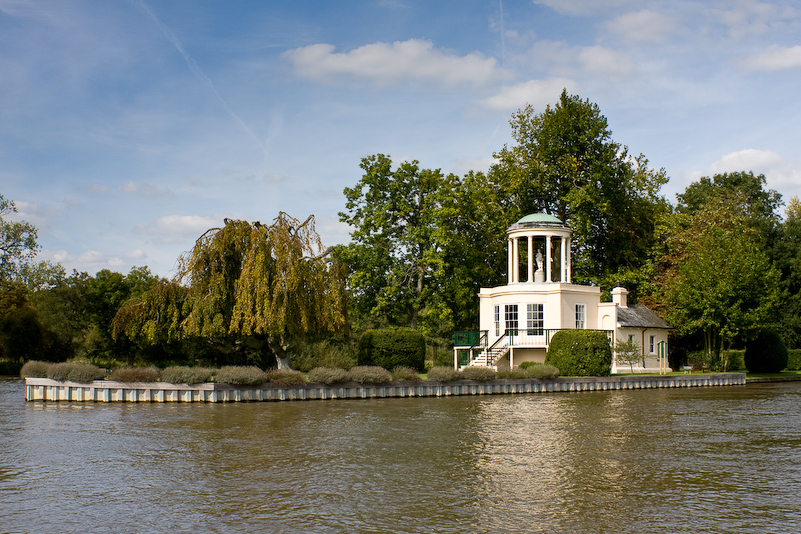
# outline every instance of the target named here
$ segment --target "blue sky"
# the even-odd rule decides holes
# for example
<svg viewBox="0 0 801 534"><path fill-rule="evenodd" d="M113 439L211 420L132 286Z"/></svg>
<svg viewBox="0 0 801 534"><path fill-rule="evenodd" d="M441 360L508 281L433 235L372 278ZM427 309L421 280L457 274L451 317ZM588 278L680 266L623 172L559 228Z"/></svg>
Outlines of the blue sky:
<svg viewBox="0 0 801 534"><path fill-rule="evenodd" d="M292 1L124 0L118 1L0 0L0 193L17 203L20 217L38 226L43 258L92 274L105 267L126 274L132 266L148 265L155 274L171 277L177 259L206 229L221 225L224 217L270 222L281 210L301 219L313 213L326 246L348 241L348 228L337 221L345 203L342 190L359 182L361 157L377 153L458 174L489 168L494 153L510 142L510 114L530 102L538 112L557 100L562 88L600 105L616 141L647 157L654 168L665 168L671 182L663 191L671 201L692 181L717 172L747 170L765 174L769 184L787 199L801 194L801 10L793 1L651 2L639 0L441 0Z"/></svg>

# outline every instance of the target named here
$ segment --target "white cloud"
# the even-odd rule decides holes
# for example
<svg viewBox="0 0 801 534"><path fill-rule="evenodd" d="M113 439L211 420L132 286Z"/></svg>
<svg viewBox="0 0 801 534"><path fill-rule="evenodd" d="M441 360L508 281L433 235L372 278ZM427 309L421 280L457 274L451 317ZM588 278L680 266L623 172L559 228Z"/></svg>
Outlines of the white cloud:
<svg viewBox="0 0 801 534"><path fill-rule="evenodd" d="M128 194L136 194L151 198L158 197L175 197L174 193L168 189L161 189L151 184L143 182L138 183L129 180L129 182L119 187L120 192Z"/></svg>
<svg viewBox="0 0 801 534"><path fill-rule="evenodd" d="M584 16L601 14L606 13L615 8L631 5L639 5L638 0L533 0L534 4L544 5L559 13L574 16Z"/></svg>
<svg viewBox="0 0 801 534"><path fill-rule="evenodd" d="M412 81L450 87L464 84L483 85L504 76L496 60L477 53L460 56L435 48L430 41L415 39L388 44L380 42L363 46L346 53L336 53L333 44L316 44L288 51L282 55L292 63L297 75L310 80L323 81L342 75L348 75L367 80L379 86L387 86Z"/></svg>
<svg viewBox="0 0 801 534"><path fill-rule="evenodd" d="M630 42L647 43L665 43L675 27L675 21L673 17L649 10L642 10L625 14L613 20L603 24L606 30Z"/></svg>
<svg viewBox="0 0 801 534"><path fill-rule="evenodd" d="M165 241L169 241L171 237L180 236L193 236L198 237L210 228L219 227L223 225L223 216L194 216L170 215L158 219L149 225L141 224L137 225L135 231L140 234L158 235L162 237Z"/></svg>
<svg viewBox="0 0 801 534"><path fill-rule="evenodd" d="M635 70L635 63L631 57L626 54L601 46L584 47L579 50L577 58L584 71L598 78L604 79L608 81L617 81L631 76Z"/></svg>
<svg viewBox="0 0 801 534"><path fill-rule="evenodd" d="M764 174L769 188L778 190L787 199L792 196L797 196L801 191L801 161L792 162L787 160L779 154L769 150L745 149L727 154L711 164L705 173L694 173L695 180L701 176L710 176L727 172L751 171L757 174Z"/></svg>
<svg viewBox="0 0 801 534"><path fill-rule="evenodd" d="M781 6L771 3L762 3L751 0L737 0L719 4L721 7L713 8L706 12L711 19L725 27L731 37L737 39L751 35L765 35L779 30L798 17L798 12L795 8Z"/></svg>
<svg viewBox="0 0 801 534"><path fill-rule="evenodd" d="M575 84L572 80L564 78L553 78L546 80L532 80L512 86L502 88L501 92L480 102L485 106L495 110L516 110L528 103L536 109L544 109L546 105L556 103L563 89L567 88L568 92L575 93Z"/></svg>
<svg viewBox="0 0 801 534"><path fill-rule="evenodd" d="M761 53L752 55L745 60L745 65L749 68L755 70L772 71L801 68L801 46L787 47L772 46Z"/></svg>

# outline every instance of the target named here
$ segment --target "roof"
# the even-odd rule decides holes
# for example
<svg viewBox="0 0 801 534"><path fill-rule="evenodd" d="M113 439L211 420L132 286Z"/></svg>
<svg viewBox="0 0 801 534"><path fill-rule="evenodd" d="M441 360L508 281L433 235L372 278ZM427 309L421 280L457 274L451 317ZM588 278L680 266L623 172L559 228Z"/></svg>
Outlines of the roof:
<svg viewBox="0 0 801 534"><path fill-rule="evenodd" d="M545 222L550 223L555 223L564 224L561 220L554 216L548 214L542 213L536 213L527 215L520 219L517 223Z"/></svg>
<svg viewBox="0 0 801 534"><path fill-rule="evenodd" d="M656 328L663 329L672 329L672 326L647 307L640 305L631 305L627 307L617 307L618 322L621 327Z"/></svg>

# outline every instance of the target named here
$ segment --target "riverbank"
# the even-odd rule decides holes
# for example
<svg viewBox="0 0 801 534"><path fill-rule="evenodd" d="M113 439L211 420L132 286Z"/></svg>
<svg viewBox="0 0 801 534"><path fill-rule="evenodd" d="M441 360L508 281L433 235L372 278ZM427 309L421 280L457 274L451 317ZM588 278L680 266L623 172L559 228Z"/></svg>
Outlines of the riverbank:
<svg viewBox="0 0 801 534"><path fill-rule="evenodd" d="M747 384L745 373L721 373L719 374L693 375L582 377L562 377L550 380L526 379L498 379L484 382L469 380L409 383L394 382L372 385L349 383L329 385L311 383L294 387L284 387L267 384L255 387L240 386L218 383L208 383L193 385L164 383L160 382L134 383L100 380L89 383L63 382L42 378L25 378L25 396L27 401L116 402L233 402L352 399L455 396L595 391L666 388L734 386Z"/></svg>

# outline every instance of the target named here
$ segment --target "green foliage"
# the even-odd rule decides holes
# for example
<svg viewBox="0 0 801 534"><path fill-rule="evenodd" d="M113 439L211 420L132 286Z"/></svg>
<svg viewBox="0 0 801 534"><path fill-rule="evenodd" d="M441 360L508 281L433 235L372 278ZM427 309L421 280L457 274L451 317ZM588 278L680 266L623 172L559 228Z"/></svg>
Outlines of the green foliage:
<svg viewBox="0 0 801 534"><path fill-rule="evenodd" d="M267 381L266 373L257 367L253 366L224 366L217 371L214 376L215 382L222 383L226 383L232 385L239 385L256 386L262 384Z"/></svg>
<svg viewBox="0 0 801 534"><path fill-rule="evenodd" d="M473 366L468 366L461 370L461 378L469 380L482 381L488 381L496 378L496 373L491 367Z"/></svg>
<svg viewBox="0 0 801 534"><path fill-rule="evenodd" d="M721 370L730 371L743 371L747 369L744 358L745 350L739 350L729 349L721 352Z"/></svg>
<svg viewBox="0 0 801 534"><path fill-rule="evenodd" d="M28 222L15 222L4 219L5 215L18 212L14 202L6 199L0 194L0 280L5 281L16 280L18 272L23 265L30 264L33 260L40 247L37 241L37 229Z"/></svg>
<svg viewBox="0 0 801 534"><path fill-rule="evenodd" d="M788 359L787 370L801 370L801 349L789 349L788 352Z"/></svg>
<svg viewBox="0 0 801 534"><path fill-rule="evenodd" d="M781 338L776 331L765 329L760 331L755 338L747 342L744 357L746 367L750 373L776 373L780 372L786 368L788 364L788 351Z"/></svg>
<svg viewBox="0 0 801 534"><path fill-rule="evenodd" d="M422 381L422 378L419 373L415 369L408 367L397 367L392 370L392 377L394 381L405 382L411 382L416 383Z"/></svg>
<svg viewBox="0 0 801 534"><path fill-rule="evenodd" d="M609 376L611 372L612 352L608 339L605 333L599 331L583 330L562 330L553 335L546 357L545 363L557 367L563 376Z"/></svg>
<svg viewBox="0 0 801 534"><path fill-rule="evenodd" d="M419 161L403 162L393 170L391 159L382 154L363 158L360 165L364 173L357 186L343 190L347 200L346 211L339 214L340 220L352 226L351 243L340 251L351 269L350 284L353 290L357 311L360 315L380 317L390 324L404 324L415 328L419 325L426 333L441 329L440 322L449 323L451 312L437 285L443 268L444 248L452 236L448 222L454 215L453 192L458 179L453 175L444 176L439 170L419 169Z"/></svg>
<svg viewBox="0 0 801 534"><path fill-rule="evenodd" d="M284 387L291 387L304 385L307 381L306 377L303 372L289 369L275 369L267 372L266 377L267 382L276 385Z"/></svg>
<svg viewBox="0 0 801 534"><path fill-rule="evenodd" d="M446 382L457 380L461 378L461 374L451 366L434 366L427 372L427 379L431 381Z"/></svg>
<svg viewBox="0 0 801 534"><path fill-rule="evenodd" d="M636 341L631 340L623 341L618 339L613 348L614 356L619 366L620 365L630 365L630 371L633 372L633 365L639 362L642 358L642 352L640 346Z"/></svg>
<svg viewBox="0 0 801 534"><path fill-rule="evenodd" d="M358 365L376 365L389 370L399 367L409 367L421 372L425 369L425 339L422 333L411 328L391 327L382 329L370 330L363 333L359 341L357 360Z"/></svg>
<svg viewBox="0 0 801 534"><path fill-rule="evenodd" d="M347 382L351 379L347 370L340 368L318 367L309 371L308 376L309 382L321 383L328 385Z"/></svg>
<svg viewBox="0 0 801 534"><path fill-rule="evenodd" d="M192 385L211 381L214 372L212 369L204 367L180 366L170 366L163 369L160 374L161 381L171 383Z"/></svg>
<svg viewBox="0 0 801 534"><path fill-rule="evenodd" d="M560 376L560 370L556 367L552 365L541 363L535 363L526 369L526 370L530 378L534 378L542 380L550 380Z"/></svg>
<svg viewBox="0 0 801 534"><path fill-rule="evenodd" d="M310 341L302 340L297 343L291 355L291 364L293 368L306 373L317 367L339 368L348 369L357 364L356 352L353 341L348 337L344 339L327 339L316 341Z"/></svg>
<svg viewBox="0 0 801 534"><path fill-rule="evenodd" d="M392 375L387 369L377 366L357 366L350 369L348 372L349 381L353 381L363 384L381 384L389 382L392 380Z"/></svg>
<svg viewBox="0 0 801 534"><path fill-rule="evenodd" d="M67 381L83 383L90 382L101 379L105 377L105 372L97 366L91 364L79 362L64 362L62 363L55 363L49 366L47 372L47 378L60 381Z"/></svg>
<svg viewBox="0 0 801 534"><path fill-rule="evenodd" d="M123 382L156 382L159 380L160 374L158 369L153 367L121 367L111 371L108 377L108 380Z"/></svg>
<svg viewBox="0 0 801 534"><path fill-rule="evenodd" d="M189 285L188 312L181 325L185 334L200 337L217 344L235 347L245 340L254 347L259 343L271 350L280 368L289 367L288 349L298 340L311 335L347 330L344 274L337 261L328 254L315 230L313 216L302 222L281 212L271 225L226 220L225 227L208 230L198 239L193 250L180 258L178 279Z"/></svg>
<svg viewBox="0 0 801 534"><path fill-rule="evenodd" d="M20 377L23 378L29 377L34 378L46 378L48 368L52 363L34 360L29 360L23 365L20 371Z"/></svg>
<svg viewBox="0 0 801 534"><path fill-rule="evenodd" d="M502 369L497 371L496 378L503 379L520 379L529 378L529 374L525 368L518 367L513 369Z"/></svg>

